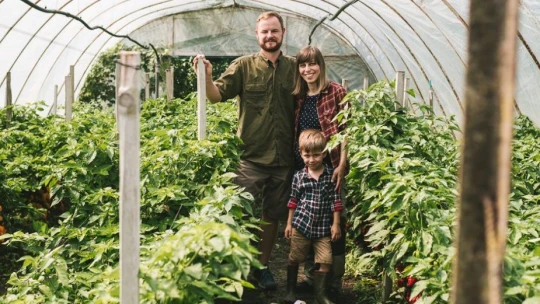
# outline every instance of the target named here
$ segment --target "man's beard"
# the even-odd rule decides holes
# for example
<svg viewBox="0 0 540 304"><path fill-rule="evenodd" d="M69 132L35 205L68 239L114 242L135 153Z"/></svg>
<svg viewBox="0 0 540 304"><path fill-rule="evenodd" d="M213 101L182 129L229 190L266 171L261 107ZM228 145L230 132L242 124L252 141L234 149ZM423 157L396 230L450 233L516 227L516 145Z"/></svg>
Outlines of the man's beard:
<svg viewBox="0 0 540 304"><path fill-rule="evenodd" d="M260 47L265 51L270 52L274 52L279 51L282 45L282 41L272 40L265 40L267 41L263 41L263 43L259 43ZM275 43L275 46L271 47L266 47L265 43L270 42L270 41Z"/></svg>

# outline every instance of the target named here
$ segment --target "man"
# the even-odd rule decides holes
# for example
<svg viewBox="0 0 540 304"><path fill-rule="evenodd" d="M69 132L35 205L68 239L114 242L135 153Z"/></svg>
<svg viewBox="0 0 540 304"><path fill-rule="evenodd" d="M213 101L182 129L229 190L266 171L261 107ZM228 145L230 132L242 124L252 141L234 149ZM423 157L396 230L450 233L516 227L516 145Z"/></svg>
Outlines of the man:
<svg viewBox="0 0 540 304"><path fill-rule="evenodd" d="M258 17L255 32L260 48L258 53L241 57L233 61L226 71L213 83L212 78L212 64L202 56L197 56L194 61L195 67L199 59L204 61L206 73L206 88L207 98L212 102L220 102L237 97L239 108L239 118L238 135L244 142L240 165L235 182L253 195L256 202L262 202L262 220L268 224L261 225L260 240L258 246L260 253L259 260L266 267L277 236L278 220L286 220L288 212L287 207L292 175L293 155L294 119L293 78L295 66L293 57L284 56L280 50L285 32L282 16L275 12L264 12ZM275 290L277 285L270 271L267 267L254 273L260 288L267 290Z"/></svg>

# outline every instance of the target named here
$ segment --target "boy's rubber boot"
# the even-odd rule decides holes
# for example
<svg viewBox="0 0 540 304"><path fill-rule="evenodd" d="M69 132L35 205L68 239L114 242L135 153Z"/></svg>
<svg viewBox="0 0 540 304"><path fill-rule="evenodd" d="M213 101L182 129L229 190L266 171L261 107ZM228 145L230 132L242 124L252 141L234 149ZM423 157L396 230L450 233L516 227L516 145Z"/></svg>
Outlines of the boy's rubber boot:
<svg viewBox="0 0 540 304"><path fill-rule="evenodd" d="M287 289L286 296L284 300L284 304L293 304L296 300L296 289L297 279L298 275L299 265L288 265L287 268Z"/></svg>
<svg viewBox="0 0 540 304"><path fill-rule="evenodd" d="M327 294L328 289L327 284L327 277L328 273L320 272L316 271L314 275L314 283L315 299L315 303L318 304L335 304L329 300Z"/></svg>

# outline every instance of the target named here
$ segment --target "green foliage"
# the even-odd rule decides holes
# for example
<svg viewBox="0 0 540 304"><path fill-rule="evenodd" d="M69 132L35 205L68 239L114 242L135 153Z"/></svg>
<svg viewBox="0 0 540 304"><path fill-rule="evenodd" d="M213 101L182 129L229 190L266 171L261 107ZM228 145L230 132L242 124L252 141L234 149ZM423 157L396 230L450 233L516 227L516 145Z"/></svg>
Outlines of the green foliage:
<svg viewBox="0 0 540 304"><path fill-rule="evenodd" d="M79 101L85 103L93 101L102 101L114 104L116 99L115 88L115 79L116 63L118 59L118 53L121 51L131 51L133 50L141 52L141 69L144 71L148 71L155 56L151 50L145 50L138 47L129 47L119 44L101 53L93 64L90 71L87 76L78 97Z"/></svg>
<svg viewBox="0 0 540 304"><path fill-rule="evenodd" d="M74 117L70 123L57 116L39 117L39 104L33 107L14 107L14 121L0 132L0 193L2 209L8 234L0 236L1 246L19 254L21 268L9 277L7 294L0 298L1 303L115 303L119 301L119 157L115 116L112 108L91 103L77 103L74 107ZM208 134L206 140L196 141L196 98L187 100L178 99L168 103L163 100L149 100L141 105L141 301L146 303L211 303L214 298L239 298L244 288L251 285L245 281L250 267L259 267L255 250L248 244L253 235L246 229L258 226L249 206L252 197L231 183L231 173L238 165L240 154L238 147L240 140L235 134L236 110L233 103L222 103L208 106ZM201 241L195 239L196 234L208 236ZM36 202L36 193L46 195ZM6 114L0 110L0 118ZM192 244L184 243L191 238Z"/></svg>
<svg viewBox="0 0 540 304"><path fill-rule="evenodd" d="M406 109L395 111L396 102L391 85L381 82L371 86L367 91L353 91L347 97L353 106L339 115L338 119L346 121L349 127L340 137L347 137L351 169L347 179L350 199L353 203L349 217L353 236L358 246L351 254L351 272L357 275L368 273L381 274L383 270L397 281L410 278L419 280L413 286L394 289L393 300L399 301L421 295L421 299L416 303L440 303L448 301L453 253L452 242L455 232L457 188L458 146L455 136L459 129L453 118L434 117L432 110L424 105L418 105L415 116ZM505 266L505 303L519 303L540 294L538 274L538 235L540 231L538 208L539 187L538 178L540 163L538 131L527 119L520 117L516 122L516 134L514 142L514 154L513 185L510 208L508 247Z"/></svg>

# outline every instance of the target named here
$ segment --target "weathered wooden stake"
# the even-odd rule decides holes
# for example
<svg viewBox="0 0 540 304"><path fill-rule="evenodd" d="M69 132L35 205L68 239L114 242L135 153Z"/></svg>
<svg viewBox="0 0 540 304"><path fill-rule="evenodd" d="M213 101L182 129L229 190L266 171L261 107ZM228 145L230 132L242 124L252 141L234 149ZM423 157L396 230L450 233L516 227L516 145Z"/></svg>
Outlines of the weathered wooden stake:
<svg viewBox="0 0 540 304"><path fill-rule="evenodd" d="M72 118L72 107L74 95L72 84L71 75L69 75L65 77L65 81L64 85L65 89L65 121L69 122Z"/></svg>
<svg viewBox="0 0 540 304"><path fill-rule="evenodd" d="M155 71L155 78L154 83L155 81L155 99L158 99L159 97L159 78L160 68L156 58Z"/></svg>
<svg viewBox="0 0 540 304"><path fill-rule="evenodd" d="M364 77L363 84L363 90L367 90L369 87L369 81L368 77Z"/></svg>
<svg viewBox="0 0 540 304"><path fill-rule="evenodd" d="M405 75L405 71L397 71L396 75L395 88L395 92L397 100L400 106L402 107L404 106L403 93Z"/></svg>
<svg viewBox="0 0 540 304"><path fill-rule="evenodd" d="M403 90L403 106L406 106L408 102L408 95L407 90L409 89L410 79L411 78L405 78Z"/></svg>
<svg viewBox="0 0 540 304"><path fill-rule="evenodd" d="M133 68L140 65L140 52L121 51L120 56L118 98L117 102L119 131L120 171L120 289L120 299L122 304L139 304L139 283L138 279L139 263L140 215L140 118L139 110L140 106L140 81L139 70Z"/></svg>
<svg viewBox="0 0 540 304"><path fill-rule="evenodd" d="M145 73L145 100L148 100L150 97L150 75L149 73Z"/></svg>
<svg viewBox="0 0 540 304"><path fill-rule="evenodd" d="M74 94L75 96L75 78L74 65L70 65L71 84L71 85L73 89Z"/></svg>
<svg viewBox="0 0 540 304"><path fill-rule="evenodd" d="M175 68L171 67L167 69L166 70L166 87L167 101L170 102L173 98L174 100L174 69Z"/></svg>
<svg viewBox="0 0 540 304"><path fill-rule="evenodd" d="M346 89L344 90L348 91L348 83L349 85L348 79L342 79L342 86Z"/></svg>
<svg viewBox="0 0 540 304"><path fill-rule="evenodd" d="M204 140L206 135L206 81L205 68L203 60L198 60L197 72L198 74L197 81L198 103L198 140Z"/></svg>
<svg viewBox="0 0 540 304"><path fill-rule="evenodd" d="M458 223L455 241L456 253L453 272L451 303L499 304L503 302L503 266L507 235L509 193L511 184L511 148L513 121L513 99L515 88L519 0L471 0L470 5L468 67L466 77L464 135L459 185Z"/></svg>
<svg viewBox="0 0 540 304"><path fill-rule="evenodd" d="M6 109L7 107L6 114L6 120L8 125L11 120L12 118L12 109L11 107L13 103L12 100L11 80L11 72L7 72L6 79Z"/></svg>

